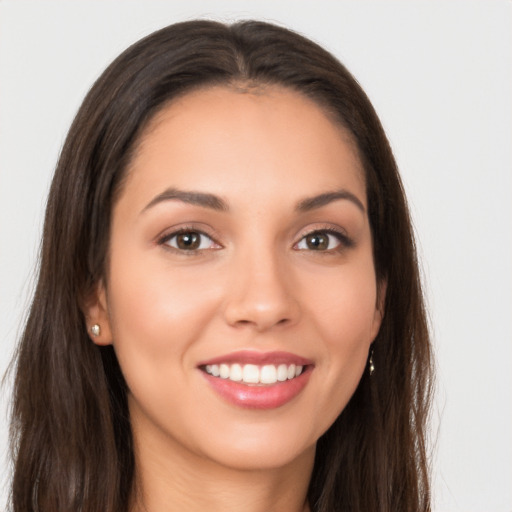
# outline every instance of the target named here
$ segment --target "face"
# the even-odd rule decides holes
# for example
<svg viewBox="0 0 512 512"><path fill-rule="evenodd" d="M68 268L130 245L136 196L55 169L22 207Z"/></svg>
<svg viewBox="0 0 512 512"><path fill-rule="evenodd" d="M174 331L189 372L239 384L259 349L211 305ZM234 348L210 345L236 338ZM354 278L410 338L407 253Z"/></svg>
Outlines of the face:
<svg viewBox="0 0 512 512"><path fill-rule="evenodd" d="M365 370L369 347L381 322L362 167L349 136L314 103L295 92L271 87L257 94L237 92L218 87L189 94L166 107L149 125L127 174L125 186L113 211L108 279L99 286L98 298L87 314L91 323L99 322L103 330L94 342L113 345L129 389L128 401L135 439L171 457L175 454L237 468L275 468L314 453L315 443L345 407Z"/></svg>

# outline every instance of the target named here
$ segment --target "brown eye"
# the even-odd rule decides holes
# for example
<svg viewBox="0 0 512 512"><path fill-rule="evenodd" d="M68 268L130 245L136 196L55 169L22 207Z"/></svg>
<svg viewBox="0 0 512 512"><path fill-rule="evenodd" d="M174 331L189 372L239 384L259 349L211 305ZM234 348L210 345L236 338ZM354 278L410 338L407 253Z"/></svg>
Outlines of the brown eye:
<svg viewBox="0 0 512 512"><path fill-rule="evenodd" d="M189 230L191 231L181 231L167 236L159 243L167 245L179 251L188 251L190 252L200 250L215 249L220 247L207 235L201 232Z"/></svg>
<svg viewBox="0 0 512 512"><path fill-rule="evenodd" d="M309 249L314 250L325 250L329 248L329 238L327 234L323 233L313 233L305 237L306 244Z"/></svg>
<svg viewBox="0 0 512 512"><path fill-rule="evenodd" d="M338 233L327 231L315 231L308 234L301 239L295 247L300 250L321 251L330 251L339 248L342 244L349 245L348 240L346 242L344 236Z"/></svg>
<svg viewBox="0 0 512 512"><path fill-rule="evenodd" d="M199 248L201 240L199 234L195 232L185 232L187 233L182 233L176 236L176 242L177 248L184 250L194 250Z"/></svg>

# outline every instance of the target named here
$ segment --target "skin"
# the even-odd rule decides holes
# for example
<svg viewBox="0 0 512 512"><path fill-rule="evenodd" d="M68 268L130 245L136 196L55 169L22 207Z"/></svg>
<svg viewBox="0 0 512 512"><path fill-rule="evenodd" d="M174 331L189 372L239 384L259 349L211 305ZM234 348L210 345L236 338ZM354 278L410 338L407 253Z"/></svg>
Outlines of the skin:
<svg viewBox="0 0 512 512"><path fill-rule="evenodd" d="M217 86L191 93L165 107L148 126L128 171L126 183L113 212L107 282L98 284L97 294L85 312L89 325L98 323L103 331L92 340L99 345L113 344L130 391L128 398L134 437L139 493L132 510L291 511L307 510L306 497L317 441L345 407L365 370L369 348L380 327L383 292L378 301L363 170L351 138L314 103L296 92L274 87L249 93ZM229 403L210 388L197 363L242 349L290 352L311 360L315 365L305 389L284 406L266 410L245 409ZM214 194L226 203L230 211L220 211L174 199L155 201L168 188ZM205 233L200 250L192 252L176 248L176 239L168 236L181 227ZM340 198L308 211L297 211L296 205L306 198L338 190L350 192L357 200ZM327 248L314 250L304 235L328 229L341 230L343 237L330 236Z"/></svg>

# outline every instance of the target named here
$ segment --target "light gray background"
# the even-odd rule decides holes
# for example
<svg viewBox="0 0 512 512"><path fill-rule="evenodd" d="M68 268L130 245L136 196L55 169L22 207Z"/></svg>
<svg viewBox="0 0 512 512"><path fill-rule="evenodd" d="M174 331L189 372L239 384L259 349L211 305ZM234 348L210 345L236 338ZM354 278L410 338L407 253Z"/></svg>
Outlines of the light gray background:
<svg viewBox="0 0 512 512"><path fill-rule="evenodd" d="M252 17L278 22L308 35L336 54L353 72L372 99L391 140L408 193L419 238L439 369L433 433L438 436L434 461L434 511L505 512L512 511L512 380L511 376L512 348L512 211L510 202L512 187L512 3L508 1L453 2L401 1L136 1L0 1L0 372L7 367L31 292L46 193L60 147L73 116L90 85L107 64L129 44L165 24L201 16L224 20ZM7 416L9 384L3 390L0 424L0 450L5 454L7 443ZM8 464L2 464L4 483L8 478ZM6 499L5 484L0 496L0 508Z"/></svg>

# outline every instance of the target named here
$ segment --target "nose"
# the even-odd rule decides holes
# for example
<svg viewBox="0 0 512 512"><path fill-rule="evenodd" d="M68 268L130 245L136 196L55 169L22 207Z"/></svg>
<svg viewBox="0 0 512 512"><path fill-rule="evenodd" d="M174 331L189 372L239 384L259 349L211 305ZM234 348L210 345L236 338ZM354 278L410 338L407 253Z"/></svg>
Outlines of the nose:
<svg viewBox="0 0 512 512"><path fill-rule="evenodd" d="M260 333L280 326L291 325L296 323L300 317L300 309L294 282L292 269L288 268L286 262L281 260L270 251L263 254L260 250L258 254L241 256L233 265L230 273L231 277L224 310L225 319L228 324L235 327L249 326Z"/></svg>

